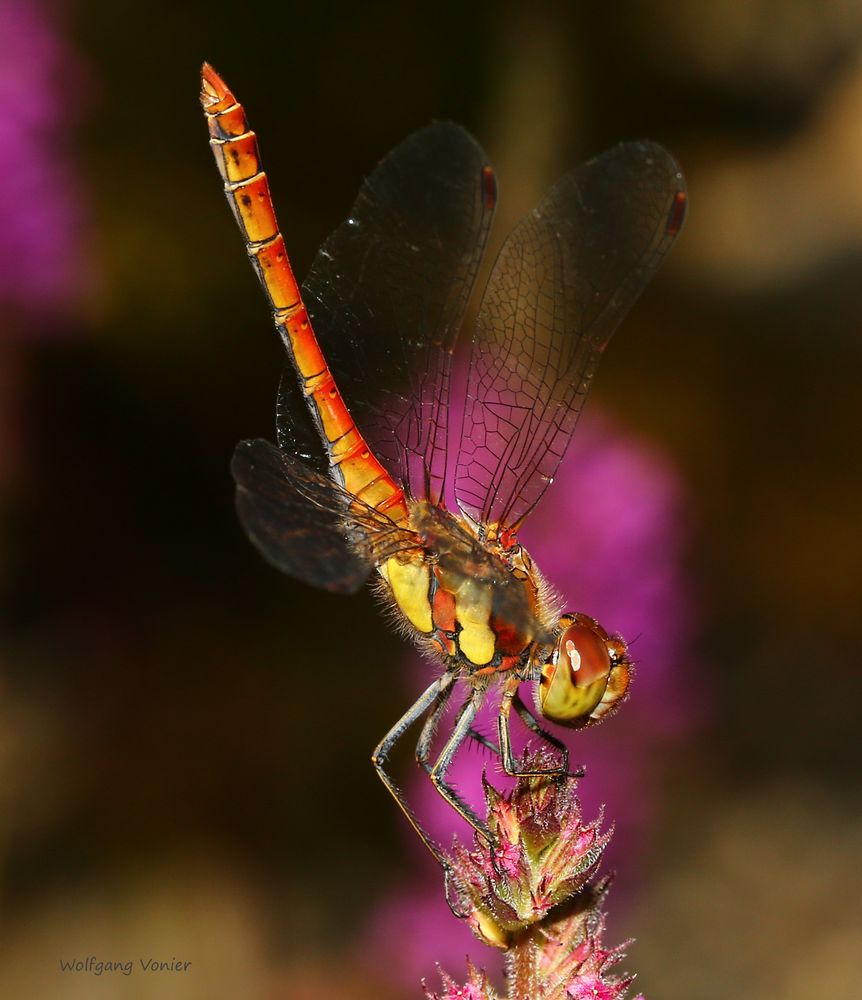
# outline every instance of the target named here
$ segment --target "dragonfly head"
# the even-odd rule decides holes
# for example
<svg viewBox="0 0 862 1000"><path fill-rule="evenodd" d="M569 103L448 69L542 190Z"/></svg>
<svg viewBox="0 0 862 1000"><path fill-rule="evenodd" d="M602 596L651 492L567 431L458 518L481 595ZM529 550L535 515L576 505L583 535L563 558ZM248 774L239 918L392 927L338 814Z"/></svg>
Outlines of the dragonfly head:
<svg viewBox="0 0 862 1000"><path fill-rule="evenodd" d="M597 621L583 614L565 614L559 620L557 637L547 658L541 666L537 689L537 706L542 715L556 723L574 728L581 728L597 722L620 704L627 690L631 673L626 644L621 638L609 636Z"/></svg>

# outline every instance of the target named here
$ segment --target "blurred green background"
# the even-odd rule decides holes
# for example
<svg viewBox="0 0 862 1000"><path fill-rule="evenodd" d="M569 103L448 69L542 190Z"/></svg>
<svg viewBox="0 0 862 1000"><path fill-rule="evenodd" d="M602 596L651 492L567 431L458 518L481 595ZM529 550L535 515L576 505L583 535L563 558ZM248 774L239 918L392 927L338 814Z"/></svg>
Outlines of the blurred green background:
<svg viewBox="0 0 862 1000"><path fill-rule="evenodd" d="M66 163L77 208L73 291L42 316L15 302L0 318L0 585L3 589L0 724L0 859L2 863L0 995L13 997L349 998L412 996L360 966L355 947L375 899L415 863L395 812L369 766L368 752L405 705L403 643L386 628L368 594L347 600L314 592L271 571L246 542L235 519L228 461L236 440L270 434L281 350L215 175L197 97L200 61L211 60L243 102L257 134L296 271L303 274L320 242L345 215L361 179L385 151L430 119L454 119L476 134L496 166L501 192L496 238L569 166L623 138L652 137L672 149L689 179L690 220L669 261L614 341L593 391L595 398L670 454L688 488L694 532L690 571L702 615L698 655L708 666L709 724L665 762L658 837L635 902L611 920L612 941L638 936L625 964L651 999L851 997L860 993L859 614L862 567L859 370L862 305L862 6L857 2L628 0L614 4L489 3L113 4L92 1L41 8L65 54L50 69L59 112L49 156ZM59 977L59 956L150 953L195 960L196 978Z"/></svg>

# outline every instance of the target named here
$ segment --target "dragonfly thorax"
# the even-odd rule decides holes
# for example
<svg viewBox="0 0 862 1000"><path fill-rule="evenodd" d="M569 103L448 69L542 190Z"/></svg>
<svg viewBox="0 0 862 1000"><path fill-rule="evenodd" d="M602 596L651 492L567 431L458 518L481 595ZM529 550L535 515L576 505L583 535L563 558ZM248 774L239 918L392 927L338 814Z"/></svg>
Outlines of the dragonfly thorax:
<svg viewBox="0 0 862 1000"><path fill-rule="evenodd" d="M410 524L421 542L421 548L389 558L378 568L389 589L391 598L420 641L444 657L460 662L468 672L510 670L526 662L537 639L546 635L540 597L540 579L526 551L513 542L506 550L497 542L482 541L467 522L425 501L411 504Z"/></svg>

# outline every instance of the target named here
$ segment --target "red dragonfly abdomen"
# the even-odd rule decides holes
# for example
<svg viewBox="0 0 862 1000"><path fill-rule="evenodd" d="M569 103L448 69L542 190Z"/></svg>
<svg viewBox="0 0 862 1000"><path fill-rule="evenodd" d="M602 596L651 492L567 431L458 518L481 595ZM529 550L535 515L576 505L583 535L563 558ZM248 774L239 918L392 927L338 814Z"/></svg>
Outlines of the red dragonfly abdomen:
<svg viewBox="0 0 862 1000"><path fill-rule="evenodd" d="M247 250L269 300L274 320L301 380L303 390L325 438L331 467L336 470L347 491L401 524L409 518L403 492L373 454L352 419L315 336L278 227L266 175L262 170L255 133L249 129L244 110L212 66L203 64L201 101L207 118L211 146L224 183L226 196L246 242Z"/></svg>

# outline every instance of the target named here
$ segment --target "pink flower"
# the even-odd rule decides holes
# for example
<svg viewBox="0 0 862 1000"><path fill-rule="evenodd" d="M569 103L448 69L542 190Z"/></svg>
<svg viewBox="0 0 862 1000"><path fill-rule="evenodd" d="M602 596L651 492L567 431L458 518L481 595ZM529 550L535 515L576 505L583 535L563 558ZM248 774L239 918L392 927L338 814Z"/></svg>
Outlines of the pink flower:
<svg viewBox="0 0 862 1000"><path fill-rule="evenodd" d="M80 300L85 269L83 194L70 150L81 115L82 72L75 51L64 41L51 13L39 0L0 0L0 105L3 109L4 142L0 145L0 227L4 235L0 248L0 307L5 308L8 331L10 314L27 316L29 330L60 330L57 320Z"/></svg>
<svg viewBox="0 0 862 1000"><path fill-rule="evenodd" d="M578 976L567 989L567 996L573 1000L616 1000L620 995L620 990L615 986L604 983L599 977L591 974L583 976Z"/></svg>
<svg viewBox="0 0 862 1000"><path fill-rule="evenodd" d="M518 845L514 843L506 843L493 849L493 869L501 871L507 876L512 877L517 874L521 855L521 851Z"/></svg>
<svg viewBox="0 0 862 1000"><path fill-rule="evenodd" d="M498 1000L496 993L491 987L484 972L479 972L468 959L468 968L469 978L465 984L460 985L444 972L440 973L443 984L444 992L440 993L429 991L423 982L428 1000Z"/></svg>
<svg viewBox="0 0 862 1000"><path fill-rule="evenodd" d="M468 983L461 987L455 987L447 991L445 994L441 995L440 1000L483 1000L481 993L477 988Z"/></svg>
<svg viewBox="0 0 862 1000"><path fill-rule="evenodd" d="M602 942L604 931L603 905L610 879L595 876L610 834L597 834L598 821L584 822L576 795L577 779L570 777L532 777L520 777L510 793L502 793L486 782L485 822L491 838L475 833L471 850L456 841L446 858L449 873L447 892L454 911L482 942L506 953L506 995L509 1000L589 1000L624 1000L634 977L612 972L623 957L625 945L607 949ZM485 976L470 965L468 983L459 987L444 973L445 994L428 994L432 1000L477 996L483 1000L496 1000ZM512 873L494 864L503 836L519 846L518 861ZM549 750L538 754L524 753L519 763L524 772L547 770L551 757ZM589 838L573 835L571 830L592 832ZM589 842L588 850L578 849Z"/></svg>

